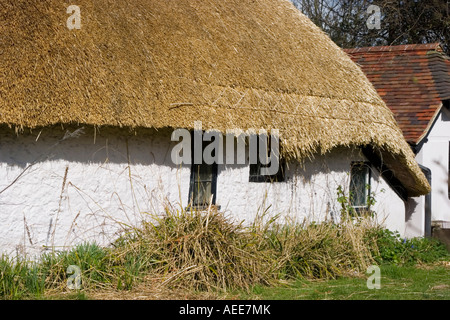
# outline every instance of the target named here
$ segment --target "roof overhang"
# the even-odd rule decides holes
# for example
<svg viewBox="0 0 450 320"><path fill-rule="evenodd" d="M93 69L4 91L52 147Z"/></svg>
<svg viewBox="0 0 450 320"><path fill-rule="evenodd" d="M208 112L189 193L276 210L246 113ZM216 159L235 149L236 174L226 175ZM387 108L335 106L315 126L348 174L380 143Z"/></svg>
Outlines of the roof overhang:
<svg viewBox="0 0 450 320"><path fill-rule="evenodd" d="M362 147L362 151L364 155L369 161L377 170L391 188L403 201L407 201L408 197L409 197L408 190L402 182L397 178L395 173L398 168L394 168L392 163L387 164L384 159L383 153L375 149L370 146Z"/></svg>
<svg viewBox="0 0 450 320"><path fill-rule="evenodd" d="M422 147L428 140L428 136L435 124L440 114L442 113L443 109L450 110L450 99L448 100L444 100L437 109L433 116L429 122L426 128L422 134L419 138L416 143L412 144L410 143L414 153L417 154L419 153Z"/></svg>

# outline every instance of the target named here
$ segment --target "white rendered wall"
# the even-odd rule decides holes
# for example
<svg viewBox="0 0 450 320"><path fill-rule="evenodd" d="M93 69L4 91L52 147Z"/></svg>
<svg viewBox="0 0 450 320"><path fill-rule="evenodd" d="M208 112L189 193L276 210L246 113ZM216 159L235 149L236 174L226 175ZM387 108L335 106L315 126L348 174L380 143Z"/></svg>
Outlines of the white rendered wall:
<svg viewBox="0 0 450 320"><path fill-rule="evenodd" d="M427 138L428 140L422 147L416 158L419 163L428 168L431 169L432 181L431 186L432 190L431 193L432 203L431 207L432 217L432 221L450 221L450 201L448 197L448 165L449 161L448 157L449 153L450 129L450 113L447 109L443 108L429 134Z"/></svg>
<svg viewBox="0 0 450 320"><path fill-rule="evenodd" d="M175 143L170 141L170 131L156 131L147 130L136 135L117 129L102 129L94 135L93 129L86 129L84 135L57 143L64 135L64 130L46 128L39 133L15 135L12 130L0 130L0 191L7 187L0 195L0 252L33 256L50 249L65 249L72 245L87 241L95 241L102 245L108 245L124 227L135 224L149 216L145 212L157 213L162 211L164 205L169 203L178 208L187 206L190 177L190 166L176 166L171 163L170 152ZM342 148L323 156L317 156L312 162L288 164L285 183L259 183L249 182L249 165L219 165L217 183L217 205L238 220L252 221L256 214L266 209L271 214L289 215L299 220L317 221L331 218L331 214L339 215L340 210L336 189L340 185L348 190L350 163L354 161L364 160L359 151ZM391 229L404 233L404 203L375 172L372 178L372 189L376 194L377 203L374 208L380 221Z"/></svg>
<svg viewBox="0 0 450 320"><path fill-rule="evenodd" d="M420 197L409 198L406 204L405 221L405 237L409 238L418 237L423 237L425 234L425 195Z"/></svg>
<svg viewBox="0 0 450 320"><path fill-rule="evenodd" d="M376 202L373 208L377 215L377 222L393 231L398 231L401 236L405 236L406 231L405 216L405 203L390 187L387 183L376 170L372 170L372 177L371 186Z"/></svg>
<svg viewBox="0 0 450 320"><path fill-rule="evenodd" d="M415 197L409 198L406 204L405 217L405 236L409 238L417 237L421 237L425 236L425 196L421 196L419 197ZM423 165L422 158L422 153L420 152L416 156L416 160L418 163Z"/></svg>
<svg viewBox="0 0 450 320"><path fill-rule="evenodd" d="M277 183L259 183L249 182L249 166L230 166L224 165L219 167L219 172L217 194L217 202L222 208L230 212L239 213L239 218L249 221L253 220L257 212L261 213L267 209L272 214L278 214L287 215L300 221L304 219L311 221L333 220L338 221L341 207L337 200L337 187L341 185L348 196L349 178L349 172L352 161L365 161L364 157L359 151L346 148L340 148L324 156L317 155L313 161L308 161L303 164L297 163L290 163L286 171L286 181ZM372 208L377 214L377 222L403 235L405 230L405 204L380 176L377 171L372 169L371 190L374 194L377 202ZM255 208L260 208L258 212Z"/></svg>
<svg viewBox="0 0 450 320"><path fill-rule="evenodd" d="M20 178L0 195L0 251L12 254L38 254L47 246L59 249L85 241L96 241L101 244L108 244L117 237L116 232L141 220L146 214L141 212L153 210L161 211L163 202L178 203L181 193L184 197L188 192L190 168L171 166L170 155L170 137L159 135L134 136L126 131L99 130L94 139L93 129L87 130L85 134L77 138L67 140L52 148L65 133L61 130L44 129L36 142L38 131L30 135L1 134L0 143L0 191L12 182L20 173L24 172ZM43 157L35 164L24 171L42 153ZM127 146L127 138L130 164L128 167ZM63 186L66 169L67 175Z"/></svg>

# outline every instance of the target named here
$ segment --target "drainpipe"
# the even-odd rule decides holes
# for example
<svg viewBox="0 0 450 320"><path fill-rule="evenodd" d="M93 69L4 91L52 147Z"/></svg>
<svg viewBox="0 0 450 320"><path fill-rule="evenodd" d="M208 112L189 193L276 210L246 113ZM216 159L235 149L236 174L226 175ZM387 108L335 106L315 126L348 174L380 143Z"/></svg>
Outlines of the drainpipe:
<svg viewBox="0 0 450 320"><path fill-rule="evenodd" d="M425 197L425 226L424 224L425 232L425 237L431 237L431 196L432 196L430 191ZM431 171L430 169L419 164L419 166L424 174L430 185L431 187L431 182L432 176Z"/></svg>

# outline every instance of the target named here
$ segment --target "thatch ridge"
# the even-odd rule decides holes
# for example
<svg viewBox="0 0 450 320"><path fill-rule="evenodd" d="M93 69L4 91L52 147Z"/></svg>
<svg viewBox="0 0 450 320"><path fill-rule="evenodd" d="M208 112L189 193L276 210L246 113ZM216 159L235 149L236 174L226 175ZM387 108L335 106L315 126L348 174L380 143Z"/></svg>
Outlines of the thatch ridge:
<svg viewBox="0 0 450 320"><path fill-rule="evenodd" d="M0 31L3 37L0 43L0 123L19 128L75 123L103 126L192 128L195 121L202 121L204 129L224 130L231 128L251 128L280 129L285 157L299 159L312 156L316 152L325 153L338 146L369 144L393 154L403 166L408 178L401 181L413 196L428 193L429 187L391 113L362 72L341 49L287 0L229 0L225 1L205 0L136 0L124 1L102 0L78 0L82 18L80 30L68 30L66 23L68 15L65 10L70 4L54 0L0 0Z"/></svg>

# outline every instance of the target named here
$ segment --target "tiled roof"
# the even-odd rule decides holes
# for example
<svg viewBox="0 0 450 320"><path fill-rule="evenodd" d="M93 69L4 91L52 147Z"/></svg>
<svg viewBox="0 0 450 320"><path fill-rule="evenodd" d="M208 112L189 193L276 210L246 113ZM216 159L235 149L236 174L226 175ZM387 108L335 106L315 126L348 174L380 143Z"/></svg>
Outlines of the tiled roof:
<svg viewBox="0 0 450 320"><path fill-rule="evenodd" d="M349 49L345 50L350 56L362 69L374 86L387 105L393 112L398 123L408 143L417 144L427 132L428 128L444 100L450 99L450 59L443 53L439 43L428 44L372 47Z"/></svg>

